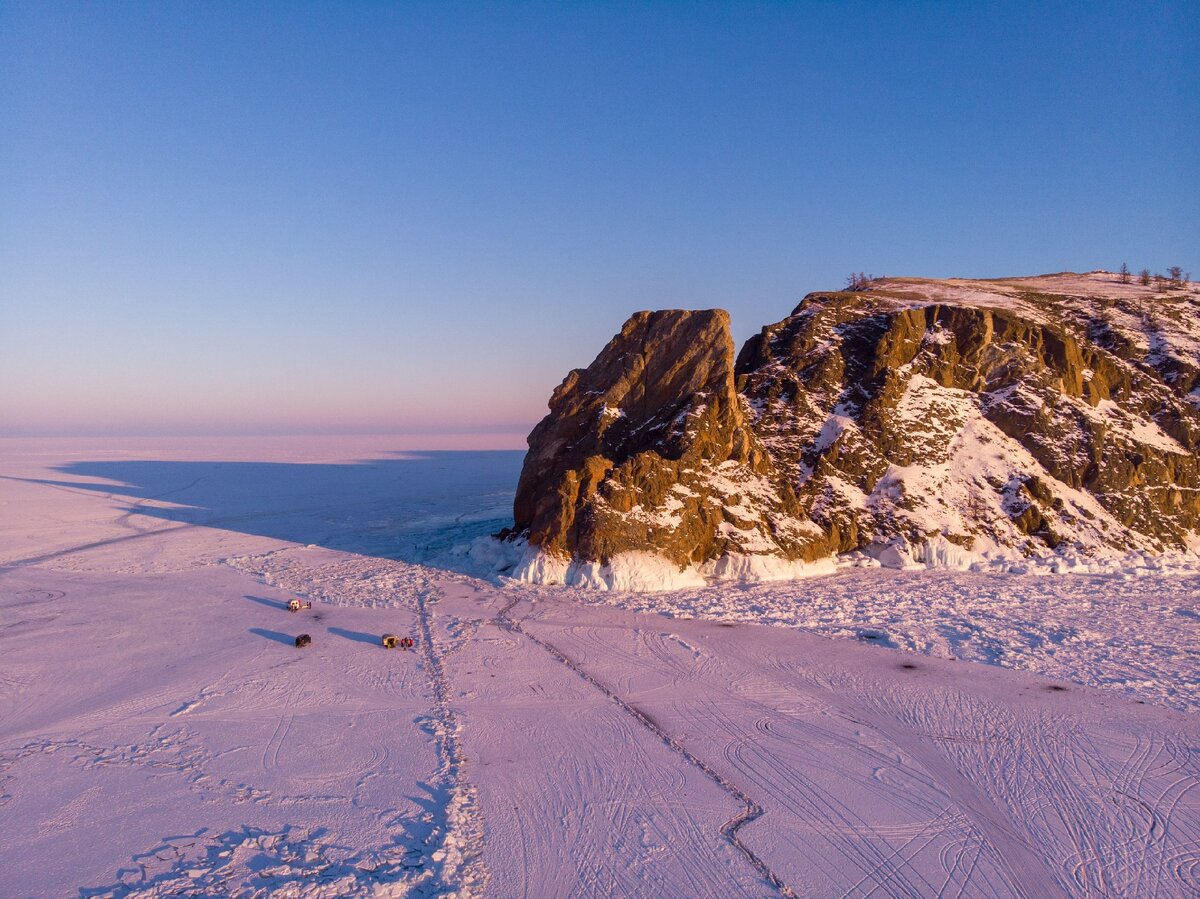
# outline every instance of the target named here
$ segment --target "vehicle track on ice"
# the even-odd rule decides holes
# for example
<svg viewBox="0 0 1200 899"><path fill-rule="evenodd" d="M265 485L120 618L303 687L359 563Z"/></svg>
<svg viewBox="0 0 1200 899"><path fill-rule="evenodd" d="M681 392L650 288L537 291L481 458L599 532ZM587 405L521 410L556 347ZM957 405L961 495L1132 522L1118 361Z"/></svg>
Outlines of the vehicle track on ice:
<svg viewBox="0 0 1200 899"><path fill-rule="evenodd" d="M797 894L752 850L741 841L737 833L746 825L762 817L764 809L741 789L687 749L647 714L620 697L614 690L587 672L576 662L551 643L532 634L508 613L523 600L514 596L496 615L496 623L509 632L524 637L540 647L581 679L602 693L653 734L665 745L716 784L719 788L744 806L740 812L722 824L720 833L781 896L797 899Z"/></svg>

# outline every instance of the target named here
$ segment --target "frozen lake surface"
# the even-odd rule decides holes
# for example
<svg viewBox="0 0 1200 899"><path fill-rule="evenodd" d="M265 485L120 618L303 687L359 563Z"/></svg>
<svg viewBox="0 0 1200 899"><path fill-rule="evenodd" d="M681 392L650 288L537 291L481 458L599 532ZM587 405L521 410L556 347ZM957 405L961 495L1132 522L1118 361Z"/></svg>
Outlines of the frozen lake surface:
<svg viewBox="0 0 1200 899"><path fill-rule="evenodd" d="M454 548L508 524L520 452L416 453L388 438L0 441L0 896L437 896L1115 896L1194 896L1200 889L1199 579L1192 577L1031 577L854 569L809 581L638 595L598 594L517 584L492 576ZM377 642L384 631L414 637L416 651L385 651ZM311 610L286 612L291 598L312 602ZM314 639L304 651L292 644L301 631Z"/></svg>

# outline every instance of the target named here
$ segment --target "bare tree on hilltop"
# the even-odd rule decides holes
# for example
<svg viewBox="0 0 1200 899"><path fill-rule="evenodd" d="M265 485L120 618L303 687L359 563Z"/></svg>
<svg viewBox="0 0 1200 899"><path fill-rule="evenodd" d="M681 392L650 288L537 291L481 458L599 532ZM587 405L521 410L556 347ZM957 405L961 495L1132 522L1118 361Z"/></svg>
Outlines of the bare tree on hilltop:
<svg viewBox="0 0 1200 899"><path fill-rule="evenodd" d="M1182 288L1185 283L1185 279L1183 271L1180 266L1171 266L1168 270L1168 274L1171 282L1171 286L1177 288Z"/></svg>
<svg viewBox="0 0 1200 899"><path fill-rule="evenodd" d="M1151 282L1151 272L1147 269L1143 268L1139 274L1139 283L1144 286L1148 286Z"/></svg>
<svg viewBox="0 0 1200 899"><path fill-rule="evenodd" d="M1123 262L1119 270L1120 280L1123 283L1129 283L1130 279L1130 272L1127 264Z"/></svg>
<svg viewBox="0 0 1200 899"><path fill-rule="evenodd" d="M852 273L846 279L847 291L862 291L868 289L876 277L862 272Z"/></svg>

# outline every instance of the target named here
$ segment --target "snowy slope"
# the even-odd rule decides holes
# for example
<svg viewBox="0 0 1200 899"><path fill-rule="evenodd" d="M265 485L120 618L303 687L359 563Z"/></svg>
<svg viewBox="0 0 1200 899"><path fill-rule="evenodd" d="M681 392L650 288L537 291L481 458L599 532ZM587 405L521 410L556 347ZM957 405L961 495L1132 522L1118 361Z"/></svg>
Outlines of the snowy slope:
<svg viewBox="0 0 1200 899"><path fill-rule="evenodd" d="M835 538L839 551L862 550L893 568L916 564L979 569L1120 571L1148 553L1192 566L1197 542L1200 424L1187 397L1200 379L1200 288L1174 290L1123 282L1109 272L994 280L879 279L859 293L810 294L788 318L769 327L744 350L738 365L754 429L786 472L794 472L810 516Z"/></svg>

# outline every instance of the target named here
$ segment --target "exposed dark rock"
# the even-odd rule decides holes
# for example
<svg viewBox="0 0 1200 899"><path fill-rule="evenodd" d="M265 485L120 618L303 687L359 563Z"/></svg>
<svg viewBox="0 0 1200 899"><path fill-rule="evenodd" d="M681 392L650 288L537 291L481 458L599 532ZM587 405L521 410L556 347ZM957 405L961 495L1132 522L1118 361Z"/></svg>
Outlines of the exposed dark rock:
<svg viewBox="0 0 1200 899"><path fill-rule="evenodd" d="M809 294L789 317L755 334L735 358L726 313L719 310L644 312L634 315L588 368L571 372L550 398L550 414L533 430L516 498L514 531L554 558L605 563L621 553L648 549L684 567L749 556L802 560L899 541L918 556L937 539L942 549L1033 555L1061 549L1086 554L1108 549L1160 551L1185 548L1200 526L1200 298L1194 292L1163 294L1100 273L992 281L876 280L866 291Z"/></svg>
<svg viewBox="0 0 1200 899"><path fill-rule="evenodd" d="M681 565L704 562L728 553L764 551L792 558L814 557L826 550L816 531L788 527L798 513L797 500L747 426L742 402L734 388L734 350L725 311L668 311L636 313L587 369L572 371L550 397L550 414L533 430L514 505L515 531L527 534L531 543L556 556L603 561L626 551L651 550Z"/></svg>

